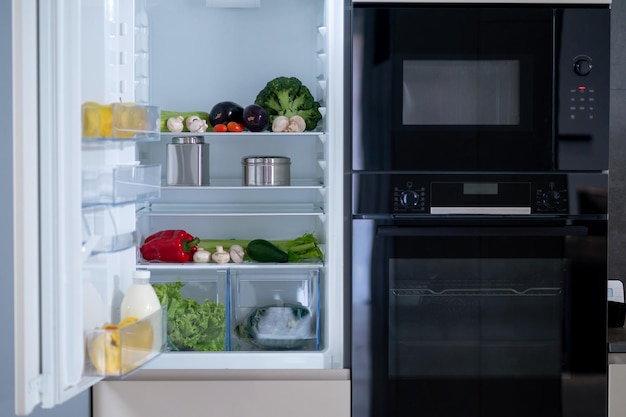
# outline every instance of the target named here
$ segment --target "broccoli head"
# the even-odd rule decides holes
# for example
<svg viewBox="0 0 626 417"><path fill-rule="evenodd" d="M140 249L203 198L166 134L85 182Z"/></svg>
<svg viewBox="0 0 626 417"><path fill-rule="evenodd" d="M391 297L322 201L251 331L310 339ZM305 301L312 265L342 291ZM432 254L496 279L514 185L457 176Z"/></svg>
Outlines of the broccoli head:
<svg viewBox="0 0 626 417"><path fill-rule="evenodd" d="M315 101L310 91L298 78L281 76L274 79L268 82L263 90L260 91L256 98L254 103L264 108L270 117L271 124L277 116L283 116L290 117L296 115L302 116L306 123L306 130L314 130L322 117L319 109L320 103Z"/></svg>

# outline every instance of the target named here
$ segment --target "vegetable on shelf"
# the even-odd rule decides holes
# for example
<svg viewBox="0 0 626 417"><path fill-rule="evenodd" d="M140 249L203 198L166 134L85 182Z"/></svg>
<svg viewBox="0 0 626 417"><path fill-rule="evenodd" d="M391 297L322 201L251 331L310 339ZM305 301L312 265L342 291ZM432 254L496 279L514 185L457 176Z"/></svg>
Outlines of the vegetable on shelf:
<svg viewBox="0 0 626 417"><path fill-rule="evenodd" d="M206 131L208 127L207 121L202 119L197 116L193 115L186 118L185 124L187 128L190 132L206 132Z"/></svg>
<svg viewBox="0 0 626 417"><path fill-rule="evenodd" d="M255 261L260 262L267 262L284 263L288 262L289 258L287 253L266 240L260 239L255 239L248 243L247 250L249 257Z"/></svg>
<svg viewBox="0 0 626 417"><path fill-rule="evenodd" d="M244 128L243 124L233 121L231 121L227 123L227 131L230 132L243 132Z"/></svg>
<svg viewBox="0 0 626 417"><path fill-rule="evenodd" d="M155 283L153 286L162 305L167 306L167 335L168 343L174 350L185 351L226 351L226 312L225 305L209 299L205 299L203 305L193 299L182 297L181 290L185 285L180 282L172 282L170 283Z"/></svg>
<svg viewBox="0 0 626 417"><path fill-rule="evenodd" d="M211 256L214 262L221 264L228 263L230 259L230 256L228 252L224 251L224 248L221 246L217 246L215 251Z"/></svg>
<svg viewBox="0 0 626 417"><path fill-rule="evenodd" d="M161 231L153 234L147 237L140 249L141 254L144 259L148 261L175 262L191 262L197 249L197 245L200 239L195 237L183 230L177 230L171 229Z"/></svg>
<svg viewBox="0 0 626 417"><path fill-rule="evenodd" d="M298 133L306 131L306 122L300 115L295 115L288 118L285 116L277 116L272 125L272 132L291 132Z"/></svg>
<svg viewBox="0 0 626 417"><path fill-rule="evenodd" d="M269 122L269 116L266 110L261 106L257 104L252 104L244 108L243 117L243 123L245 127L250 131L255 132L259 132L265 130Z"/></svg>
<svg viewBox="0 0 626 417"><path fill-rule="evenodd" d="M208 123L210 116L208 112L199 111L191 112L180 112L164 110L161 110L160 117L160 132L190 132L189 128L183 123L180 127L177 122L170 123L169 120L173 118L176 122L179 117L184 118L181 120L186 120L191 117L197 117L204 122ZM169 126L171 123L174 130L171 130ZM205 131L209 130L208 126ZM178 130L181 126L182 130Z"/></svg>
<svg viewBox="0 0 626 417"><path fill-rule="evenodd" d="M265 240L287 254L288 258L287 262L303 262L322 261L324 256L318 245L318 239L311 233L307 233L299 237L291 240ZM251 261L256 261L250 254L248 245L255 239L201 239L197 246L213 251L218 245L224 248L231 248L236 245L242 248L245 252L243 260Z"/></svg>
<svg viewBox="0 0 626 417"><path fill-rule="evenodd" d="M211 257L211 253L203 248L199 247L193 256L193 261L197 263L207 263L209 262Z"/></svg>
<svg viewBox="0 0 626 417"><path fill-rule="evenodd" d="M167 119L167 128L168 128L170 132L182 132L184 128L184 117L182 116L179 116L175 117L171 117Z"/></svg>
<svg viewBox="0 0 626 417"><path fill-rule="evenodd" d="M230 246L229 251L230 259L235 263L242 263L244 259L245 253L245 252L242 246L235 244Z"/></svg>
<svg viewBox="0 0 626 417"><path fill-rule="evenodd" d="M231 101L224 101L216 104L211 108L209 122L213 126L220 124L227 124L232 121L239 123L243 123L243 107L236 103Z"/></svg>
<svg viewBox="0 0 626 417"><path fill-rule="evenodd" d="M270 116L270 124L279 116L285 116L289 118L296 115L302 117L306 125L306 130L315 130L319 121L323 118L319 110L321 104L315 101L309 89L296 77L290 77L280 76L268 82L264 88L258 94L254 103L264 108Z"/></svg>

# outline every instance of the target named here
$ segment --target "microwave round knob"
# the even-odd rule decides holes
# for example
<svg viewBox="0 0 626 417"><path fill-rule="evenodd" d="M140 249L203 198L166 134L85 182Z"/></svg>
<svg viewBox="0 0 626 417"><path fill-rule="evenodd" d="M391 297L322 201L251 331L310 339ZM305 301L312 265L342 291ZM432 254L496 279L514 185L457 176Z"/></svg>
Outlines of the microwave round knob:
<svg viewBox="0 0 626 417"><path fill-rule="evenodd" d="M542 204L547 208L555 208L559 206L561 202L561 196L559 192L554 190L552 190L544 193L542 197Z"/></svg>
<svg viewBox="0 0 626 417"><path fill-rule="evenodd" d="M577 74L581 76L585 76L589 74L590 73L592 69L592 65L590 61L587 59L583 58L575 61L574 66L574 70Z"/></svg>
<svg viewBox="0 0 626 417"><path fill-rule="evenodd" d="M400 197L400 203L403 207L408 208L417 206L420 200L419 194L414 190L406 190L401 192Z"/></svg>

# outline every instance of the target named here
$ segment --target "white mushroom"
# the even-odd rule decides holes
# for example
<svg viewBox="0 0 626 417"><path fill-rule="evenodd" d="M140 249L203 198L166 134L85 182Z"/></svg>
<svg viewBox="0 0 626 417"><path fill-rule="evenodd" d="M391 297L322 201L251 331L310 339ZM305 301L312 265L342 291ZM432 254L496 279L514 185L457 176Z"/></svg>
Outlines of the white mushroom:
<svg viewBox="0 0 626 417"><path fill-rule="evenodd" d="M300 116L299 115L295 115L289 118L289 124L287 128L288 133L289 132L304 132L306 128L306 123L304 119Z"/></svg>
<svg viewBox="0 0 626 417"><path fill-rule="evenodd" d="M235 244L230 246L229 251L230 258L233 262L238 263L242 263L243 261L245 252L242 246Z"/></svg>
<svg viewBox="0 0 626 417"><path fill-rule="evenodd" d="M289 119L285 116L277 116L273 122L272 125L272 131L275 132L282 132L286 131L289 125Z"/></svg>
<svg viewBox="0 0 626 417"><path fill-rule="evenodd" d="M230 259L230 256L228 252L224 251L223 246L216 246L216 250L211 256L214 262L221 264L228 263Z"/></svg>
<svg viewBox="0 0 626 417"><path fill-rule="evenodd" d="M199 247L193 256L193 261L197 263L207 263L210 261L211 257L211 253L203 248Z"/></svg>
<svg viewBox="0 0 626 417"><path fill-rule="evenodd" d="M183 124L184 118L183 116L179 116L175 118L174 117L168 118L167 123L167 128L168 128L170 132L181 132L183 129Z"/></svg>
<svg viewBox="0 0 626 417"><path fill-rule="evenodd" d="M189 131L192 132L206 132L208 125L206 121L202 119L197 116L189 116L186 120L186 125Z"/></svg>

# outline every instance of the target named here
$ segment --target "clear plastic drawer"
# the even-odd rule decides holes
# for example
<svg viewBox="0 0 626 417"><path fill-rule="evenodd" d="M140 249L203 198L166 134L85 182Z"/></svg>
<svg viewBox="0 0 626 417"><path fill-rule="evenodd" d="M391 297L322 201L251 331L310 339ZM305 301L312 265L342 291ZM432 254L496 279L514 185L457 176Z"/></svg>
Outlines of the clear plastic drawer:
<svg viewBox="0 0 626 417"><path fill-rule="evenodd" d="M320 300L319 296L320 273L318 268L302 269L282 269L251 270L231 270L231 350L237 351L300 350L312 351L320 349Z"/></svg>
<svg viewBox="0 0 626 417"><path fill-rule="evenodd" d="M228 313L227 280L228 270L204 269L190 270L184 274L184 280L180 279L180 270L153 268L151 272L151 281L160 300L168 307L167 328L167 343L169 352L188 351L213 352L227 351L229 347L229 340L227 331L229 322Z"/></svg>

